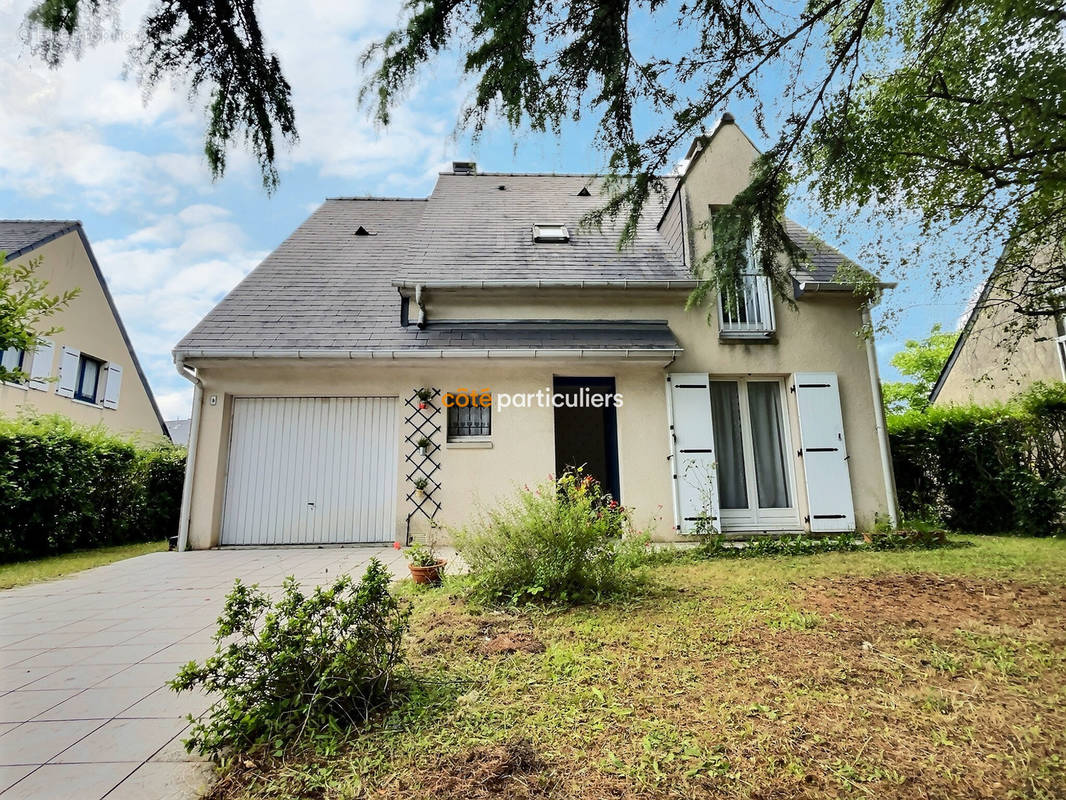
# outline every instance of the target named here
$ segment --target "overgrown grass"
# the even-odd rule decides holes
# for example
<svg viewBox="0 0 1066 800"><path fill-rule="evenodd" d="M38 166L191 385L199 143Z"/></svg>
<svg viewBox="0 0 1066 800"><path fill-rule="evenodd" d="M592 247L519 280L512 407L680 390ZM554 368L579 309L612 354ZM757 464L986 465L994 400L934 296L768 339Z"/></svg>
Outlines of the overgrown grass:
<svg viewBox="0 0 1066 800"><path fill-rule="evenodd" d="M0 589L7 589L36 582L50 580L95 567L154 552L167 550L167 541L161 541L106 547L16 563L0 564Z"/></svg>
<svg viewBox="0 0 1066 800"><path fill-rule="evenodd" d="M565 609L475 610L446 588L409 593L415 605L409 646L415 686L412 698L335 756L238 763L216 791L225 798L321 797L326 799L384 797L490 798L877 797L1007 797L1050 798L1066 796L1066 636L1066 541L996 537L956 537L968 546L925 551L852 552L664 564L653 569L656 589L624 601Z"/></svg>

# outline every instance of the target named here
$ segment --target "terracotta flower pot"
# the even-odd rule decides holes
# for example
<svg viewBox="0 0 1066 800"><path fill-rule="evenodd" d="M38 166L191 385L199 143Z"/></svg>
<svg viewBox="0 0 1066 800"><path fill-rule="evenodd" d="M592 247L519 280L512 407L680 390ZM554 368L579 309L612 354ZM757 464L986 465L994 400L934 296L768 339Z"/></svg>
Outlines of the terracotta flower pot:
<svg viewBox="0 0 1066 800"><path fill-rule="evenodd" d="M437 585L441 583L443 570L447 562L446 560L441 560L435 564L428 566L417 566L413 564L408 564L413 580L416 584L431 585Z"/></svg>

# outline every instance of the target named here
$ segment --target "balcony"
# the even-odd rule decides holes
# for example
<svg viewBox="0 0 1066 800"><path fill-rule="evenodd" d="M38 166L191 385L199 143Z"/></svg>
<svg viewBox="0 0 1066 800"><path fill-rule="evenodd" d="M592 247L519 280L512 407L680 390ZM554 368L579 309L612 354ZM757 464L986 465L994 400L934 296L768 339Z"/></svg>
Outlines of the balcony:
<svg viewBox="0 0 1066 800"><path fill-rule="evenodd" d="M730 339L767 339L772 337L775 331L772 291L769 278L763 275L746 275L742 277L739 294L730 301L721 293L719 301L720 337Z"/></svg>

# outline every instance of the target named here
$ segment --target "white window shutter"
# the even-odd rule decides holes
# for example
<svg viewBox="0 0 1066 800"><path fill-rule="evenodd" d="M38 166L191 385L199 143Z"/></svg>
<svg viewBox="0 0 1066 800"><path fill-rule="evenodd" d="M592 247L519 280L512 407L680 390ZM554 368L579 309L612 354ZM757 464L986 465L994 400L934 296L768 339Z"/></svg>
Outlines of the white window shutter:
<svg viewBox="0 0 1066 800"><path fill-rule="evenodd" d="M36 390L45 391L49 388L49 380L52 375L52 368L54 357L55 344L50 340L41 338L30 362L28 387Z"/></svg>
<svg viewBox="0 0 1066 800"><path fill-rule="evenodd" d="M796 373L794 387L798 409L810 528L811 532L845 532L855 530L855 517L847 453L843 426L837 374L830 372Z"/></svg>
<svg viewBox="0 0 1066 800"><path fill-rule="evenodd" d="M677 529L684 533L696 532L699 520L708 518L715 531L720 531L718 486L716 468L708 375L696 373L672 373L668 378L669 418L672 446L672 463L675 497L675 513Z"/></svg>
<svg viewBox="0 0 1066 800"><path fill-rule="evenodd" d="M107 408L114 409L118 407L121 386L122 374L122 368L114 363L108 363L106 370L106 379L104 391L103 405Z"/></svg>
<svg viewBox="0 0 1066 800"><path fill-rule="evenodd" d="M63 345L61 352L58 387L56 391L58 395L72 398L77 384L80 351Z"/></svg>

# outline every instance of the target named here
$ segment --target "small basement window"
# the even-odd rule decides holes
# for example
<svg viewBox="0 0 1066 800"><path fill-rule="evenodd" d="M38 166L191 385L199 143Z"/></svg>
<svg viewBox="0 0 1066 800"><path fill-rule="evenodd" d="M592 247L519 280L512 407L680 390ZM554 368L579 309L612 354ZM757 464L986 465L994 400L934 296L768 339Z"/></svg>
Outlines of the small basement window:
<svg viewBox="0 0 1066 800"><path fill-rule="evenodd" d="M491 405L474 405L469 402L472 398L476 399L478 395L462 392L458 393L446 393L444 397L444 404L447 409L447 438L448 442L477 438L483 438L491 436ZM470 404L459 406L456 401L461 402L466 401Z"/></svg>
<svg viewBox="0 0 1066 800"><path fill-rule="evenodd" d="M532 229L533 241L539 243L564 243L568 242L570 237L569 232L566 226L562 224L533 224Z"/></svg>

